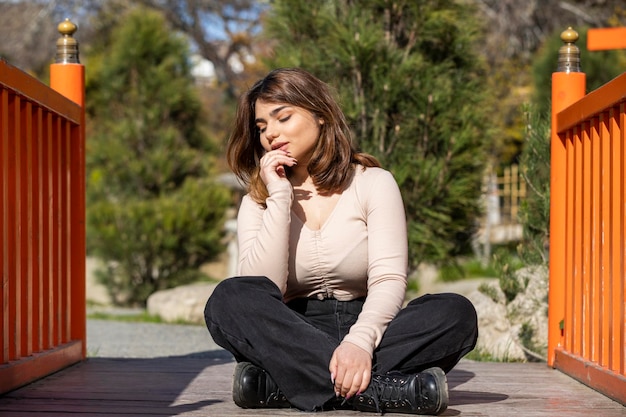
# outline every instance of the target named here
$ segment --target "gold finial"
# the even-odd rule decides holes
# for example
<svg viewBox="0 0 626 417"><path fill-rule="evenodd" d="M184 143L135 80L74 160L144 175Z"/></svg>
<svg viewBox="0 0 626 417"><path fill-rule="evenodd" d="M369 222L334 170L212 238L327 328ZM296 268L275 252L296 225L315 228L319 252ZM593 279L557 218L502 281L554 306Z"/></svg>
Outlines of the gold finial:
<svg viewBox="0 0 626 417"><path fill-rule="evenodd" d="M578 33L569 26L568 29L562 32L560 37L564 44L559 50L557 72L581 72L580 57L580 49L574 44L579 38Z"/></svg>
<svg viewBox="0 0 626 417"><path fill-rule="evenodd" d="M58 31L62 36L57 40L56 45L57 49L55 59L55 63L79 63L79 54L78 43L72 35L76 32L77 26L68 19L67 17L65 20L58 25Z"/></svg>

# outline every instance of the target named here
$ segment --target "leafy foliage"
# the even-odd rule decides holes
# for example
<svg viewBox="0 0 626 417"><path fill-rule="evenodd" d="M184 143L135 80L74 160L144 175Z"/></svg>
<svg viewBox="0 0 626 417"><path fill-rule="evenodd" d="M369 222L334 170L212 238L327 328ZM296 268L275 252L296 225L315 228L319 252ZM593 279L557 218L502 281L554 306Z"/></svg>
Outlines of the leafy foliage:
<svg viewBox="0 0 626 417"><path fill-rule="evenodd" d="M520 221L523 227L523 240L519 248L520 255L526 264L548 264L548 250L550 203L550 116L545 111L541 114L534 106L525 106L525 112L527 119L525 134L525 145L521 157L522 174L528 186L527 198L521 203L520 212Z"/></svg>
<svg viewBox="0 0 626 417"><path fill-rule="evenodd" d="M383 165L394 173L404 197L408 221L411 265L415 268L421 261L444 263L466 250L480 211L479 198L484 165L487 161L486 146L490 140L483 95L485 82L481 61L475 53L478 30L473 9L465 3L443 0L396 0L330 1L276 0L267 22L267 36L275 40L274 55L270 62L271 66L297 66L305 68L335 86L360 148L378 157Z"/></svg>
<svg viewBox="0 0 626 417"><path fill-rule="evenodd" d="M201 110L189 72L186 42L168 32L164 19L157 13L139 9L131 12L116 25L105 26L116 30L104 31L101 40L88 55L90 70L87 85L89 126L88 173L88 249L104 260L106 267L98 274L117 303L142 304L152 292L198 279L201 275L198 268L221 251L222 226L229 201L228 191L210 179L210 143L200 126Z"/></svg>
<svg viewBox="0 0 626 417"><path fill-rule="evenodd" d="M598 27L621 26L626 25L626 11L623 0L549 0L520 2L519 0L476 0L481 12L481 18L484 22L484 40L480 48L480 53L486 60L488 67L488 90L491 97L491 129L497 131L492 142L492 155L503 166L519 162L518 158L524 147L524 113L519 109L532 100L533 64L538 52L552 34L565 30L570 26L577 30L586 26ZM550 95L549 76L556 66L556 61L550 59L546 62L549 68L542 68L547 90L541 90L544 99ZM550 46L552 52L556 53L560 44ZM577 43L582 49L584 44L582 40ZM584 70L588 69L585 63Z"/></svg>

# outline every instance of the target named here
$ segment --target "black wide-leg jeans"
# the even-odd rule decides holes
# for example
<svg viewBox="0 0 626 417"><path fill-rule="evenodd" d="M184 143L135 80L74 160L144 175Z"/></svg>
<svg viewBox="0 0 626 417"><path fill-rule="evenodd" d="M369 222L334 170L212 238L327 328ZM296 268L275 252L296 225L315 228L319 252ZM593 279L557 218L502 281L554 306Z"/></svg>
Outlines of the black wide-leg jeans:
<svg viewBox="0 0 626 417"><path fill-rule="evenodd" d="M266 370L271 376L293 406L306 411L319 410L327 401L336 398L328 367L332 354L357 318L364 301L360 299L351 301L300 299L284 304L280 289L266 277L236 277L224 280L216 287L205 308L205 319L209 332L216 343L232 353L237 361L248 361ZM394 370L406 373L416 373L433 366L438 366L448 373L462 357L474 348L478 336L476 312L472 304L463 296L447 293L421 296L407 304L390 323L373 355L373 371L382 374Z"/></svg>

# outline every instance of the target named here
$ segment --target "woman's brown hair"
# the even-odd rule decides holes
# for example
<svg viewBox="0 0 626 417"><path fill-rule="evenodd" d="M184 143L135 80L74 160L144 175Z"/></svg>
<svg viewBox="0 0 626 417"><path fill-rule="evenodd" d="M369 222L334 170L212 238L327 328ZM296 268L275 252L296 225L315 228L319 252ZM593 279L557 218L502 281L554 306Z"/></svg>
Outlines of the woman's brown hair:
<svg viewBox="0 0 626 417"><path fill-rule="evenodd" d="M238 104L234 129L227 144L227 161L234 174L246 185L251 196L257 203L264 204L268 194L267 190L259 175L259 161L265 152L261 145L255 121L255 104L257 100L269 103L286 103L306 110L325 123L320 125L320 135L308 165L308 172L320 194L330 194L343 191L349 184L353 175L355 163L366 167L381 166L373 156L358 151L354 148L351 133L343 112L334 98L328 85L304 70L296 68L283 68L271 71L266 77L256 82L250 90L242 95Z"/></svg>

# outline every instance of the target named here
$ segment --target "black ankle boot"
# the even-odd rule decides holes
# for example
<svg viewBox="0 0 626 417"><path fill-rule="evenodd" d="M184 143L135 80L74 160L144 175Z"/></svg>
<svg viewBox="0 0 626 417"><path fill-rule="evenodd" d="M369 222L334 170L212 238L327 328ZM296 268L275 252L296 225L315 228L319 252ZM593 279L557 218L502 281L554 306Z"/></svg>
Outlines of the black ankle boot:
<svg viewBox="0 0 626 417"><path fill-rule="evenodd" d="M354 397L353 407L360 411L403 413L423 415L437 415L445 410L448 404L448 391L446 375L441 368L431 368L417 374L408 375L397 372L391 372L385 375L373 374L370 384L364 392Z"/></svg>
<svg viewBox="0 0 626 417"><path fill-rule="evenodd" d="M290 408L291 405L270 376L263 369L248 362L241 362L236 365L233 380L233 400L240 408Z"/></svg>

